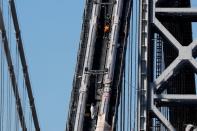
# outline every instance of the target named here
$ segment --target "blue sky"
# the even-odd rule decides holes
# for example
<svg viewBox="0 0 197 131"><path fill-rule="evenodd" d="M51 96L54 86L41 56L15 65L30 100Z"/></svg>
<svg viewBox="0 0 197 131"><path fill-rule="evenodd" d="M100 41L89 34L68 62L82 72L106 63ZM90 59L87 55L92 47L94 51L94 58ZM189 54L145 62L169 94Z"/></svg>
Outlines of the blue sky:
<svg viewBox="0 0 197 131"><path fill-rule="evenodd" d="M22 34L25 48L26 56L27 56L30 74L34 92L35 99L42 131L63 131L65 128L66 118L68 110L68 103L70 98L70 94L72 85L72 81L74 73L76 58L79 42L81 28L83 7L84 5L83 0L74 1L60 0L35 0L31 1L17 0L17 7Z"/></svg>
<svg viewBox="0 0 197 131"><path fill-rule="evenodd" d="M75 67L80 36L82 19L84 3L84 0L73 1L63 0L33 0L31 1L17 0L17 8L22 32L26 55L27 56L30 73L34 92L35 99L42 131L63 131L65 128L66 118L68 110L68 105L71 91L74 72ZM197 5L197 2L194 4Z"/></svg>

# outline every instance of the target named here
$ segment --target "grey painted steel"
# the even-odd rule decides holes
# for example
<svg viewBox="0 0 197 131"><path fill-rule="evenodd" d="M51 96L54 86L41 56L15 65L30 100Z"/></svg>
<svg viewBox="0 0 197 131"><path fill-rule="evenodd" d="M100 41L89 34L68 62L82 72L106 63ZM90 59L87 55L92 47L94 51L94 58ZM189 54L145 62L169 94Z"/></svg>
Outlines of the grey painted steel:
<svg viewBox="0 0 197 131"><path fill-rule="evenodd" d="M156 17L155 14L157 13L183 16L192 17L196 16L197 9L185 8L156 8L155 10L155 0L153 0L153 6L152 4L153 9L151 13L152 13L153 18L152 23L156 28L160 34L161 35L172 44L177 51L178 49L178 56L161 74L154 82L151 86L152 92L150 95L150 99L151 103L150 108L155 115L163 124L169 131L175 131L174 127L172 125L168 119L164 117L164 116L154 104L154 101L159 101L160 103L165 102L177 102L181 103L188 102L196 102L197 100L197 96L193 94L192 95L186 94L187 95L181 94L154 94L154 92L158 91L164 83L168 81L179 69L180 67L184 66L186 62L191 64L195 69L197 72L197 63L195 59L193 58L192 54L196 49L197 45L197 41L193 41L190 45L186 46L182 46L178 41L164 26Z"/></svg>
<svg viewBox="0 0 197 131"><path fill-rule="evenodd" d="M192 52L196 49L197 43L197 41L193 41L189 46L182 46L167 30L164 26L160 27L158 27L162 25L161 24L157 19L155 19L155 24L161 32L166 32L162 34L167 38L167 39L171 41L171 44L175 46L178 49L179 53L178 57L169 65L155 81L154 84L156 89L158 90L165 81L166 83L168 79L176 72L179 67L183 65L186 61L191 63L191 64L197 71L197 63L194 58L193 59ZM159 22L160 24L158 24Z"/></svg>
<svg viewBox="0 0 197 131"><path fill-rule="evenodd" d="M156 8L156 11L157 15L166 16L181 17L185 19L189 19L193 21L197 21L197 8Z"/></svg>
<svg viewBox="0 0 197 131"><path fill-rule="evenodd" d="M166 128L167 129L170 131L175 131L174 127L172 126L170 122L166 119L160 111L154 104L154 95L155 97L154 93L154 89L155 88L150 88L150 94L151 92L150 96L149 101L150 99L150 110L152 110L152 111L157 118L161 121ZM151 87L153 86L151 83Z"/></svg>
<svg viewBox="0 0 197 131"><path fill-rule="evenodd" d="M165 38L178 50L180 49L181 45L171 33L165 28L157 18L156 19L155 17L154 22L155 25L164 37Z"/></svg>
<svg viewBox="0 0 197 131"><path fill-rule="evenodd" d="M6 57L8 68L10 76L10 79L12 84L13 92L15 97L17 108L18 115L19 117L20 123L22 130L23 131L27 131L27 129L25 119L23 112L23 110L20 97L18 86L15 73L14 70L11 54L9 45L8 40L6 33L4 22L2 11L0 8L0 26L1 38L3 43L2 43L4 48L4 52Z"/></svg>
<svg viewBox="0 0 197 131"><path fill-rule="evenodd" d="M114 5L112 17L113 21L112 22L112 29L109 40L110 40L109 45L109 47L107 53L107 58L105 66L106 70L107 68L108 70L107 74L104 75L103 92L101 106L99 114L98 119L96 130L97 131L104 131L108 129L105 129L110 127L106 121L108 116L109 105L111 92L111 88L113 81L114 72L115 68L116 56L118 44L119 33L120 25L120 21L122 14L123 0L116 0L116 4Z"/></svg>
<svg viewBox="0 0 197 131"><path fill-rule="evenodd" d="M19 54L21 59L21 63L23 68L23 73L25 81L26 89L27 87L27 92L29 100L29 103L31 110L32 115L35 128L36 131L40 131L40 128L37 115L36 109L34 101L34 97L33 96L31 84L30 80L29 75L27 64L24 51L23 46L20 30L17 16L16 12L16 8L15 5L14 0L9 0L9 3L12 16L14 26L16 34L16 38L18 46Z"/></svg>
<svg viewBox="0 0 197 131"><path fill-rule="evenodd" d="M140 0L140 6L139 29L139 39L138 52L139 56L138 61L139 64L138 69L138 90L137 115L137 131L144 131L146 130L147 122L147 90L148 84L147 77L148 51L148 39L149 35L148 33L149 23L148 25L149 17L148 19L149 13L149 0Z"/></svg>
<svg viewBox="0 0 197 131"><path fill-rule="evenodd" d="M94 4L93 7L92 14L90 22L89 34L88 38L86 54L85 55L85 59L83 73L82 77L81 86L79 92L79 98L75 123L74 131L81 131L83 130L83 126L85 111L87 96L88 88L89 78L89 74L85 73L86 72L86 68L90 69L92 68L93 58L94 51L96 38L97 28L97 20L99 16L100 10L100 4ZM100 0L96 1L99 2L100 2Z"/></svg>
<svg viewBox="0 0 197 131"><path fill-rule="evenodd" d="M170 94L172 95L166 94L155 95L157 94L154 95L154 100L157 101L172 102L189 102L196 103L197 101L197 95L192 95L194 94L188 95L176 95L172 94L174 95Z"/></svg>
<svg viewBox="0 0 197 131"><path fill-rule="evenodd" d="M164 125L169 131L175 131L174 127L173 127L169 121L165 118L156 106L152 105L151 110L152 108L152 110L156 116Z"/></svg>

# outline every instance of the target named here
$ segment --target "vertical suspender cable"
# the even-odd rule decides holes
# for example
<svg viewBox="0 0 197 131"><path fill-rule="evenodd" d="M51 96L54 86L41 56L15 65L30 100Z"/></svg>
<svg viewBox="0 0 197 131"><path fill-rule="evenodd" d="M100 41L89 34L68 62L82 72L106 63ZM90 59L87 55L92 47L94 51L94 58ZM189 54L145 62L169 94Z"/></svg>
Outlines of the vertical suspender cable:
<svg viewBox="0 0 197 131"><path fill-rule="evenodd" d="M129 59L129 71L128 71L130 74L129 73L130 77L128 80L129 80L129 85L130 91L129 89L130 93L129 98L130 101L128 105L130 106L130 110L129 121L130 122L129 125L129 130L131 131L132 129L132 115L133 111L132 113L133 105L132 103L133 99L133 92L132 94L133 87L132 80L133 66L132 67L133 59L132 54L133 38L133 32L132 34L133 30L133 16L134 18L133 14L134 16L133 11L133 0L132 0L131 5L131 17L130 24L129 39L129 46L130 44L129 49L129 57L128 55Z"/></svg>
<svg viewBox="0 0 197 131"><path fill-rule="evenodd" d="M122 106L123 107L122 105L124 104L122 104L123 103L123 99L122 99L123 98L123 94L122 94L122 88L121 88L121 97L120 97L120 131L122 131L122 114L123 114ZM122 86L121 86L122 87Z"/></svg>
<svg viewBox="0 0 197 131"><path fill-rule="evenodd" d="M1 81L0 82L0 130L2 130L1 126L2 128L2 48L0 48L1 53L0 51L0 59L1 59L0 63L1 61L0 66L1 66L0 69L1 69L0 72L1 70L0 75L1 73L0 77Z"/></svg>
<svg viewBox="0 0 197 131"><path fill-rule="evenodd" d="M130 87L129 94L130 94L129 97L129 104L130 108L129 121L129 130L131 131L132 129L132 115L133 111L132 113L133 104L132 106L133 96L132 91L133 87L132 80L132 59L133 61L132 56L132 43L131 34L130 32L129 37L130 49L130 53L129 57L130 61L130 66L129 64L130 72L129 70L130 74L130 77L129 82L130 80L129 85L129 89Z"/></svg>
<svg viewBox="0 0 197 131"><path fill-rule="evenodd" d="M1 98L0 113L0 119L1 117L0 126L1 126L0 130L2 131L3 129L4 120L3 122L4 116L4 57L3 50L2 46L3 47L1 42L1 82L0 80L1 84Z"/></svg>
<svg viewBox="0 0 197 131"><path fill-rule="evenodd" d="M127 93L128 94L127 99L127 104L128 102L127 106L128 110L127 113L128 111L127 118L127 129L130 130L131 130L131 116L132 112L131 111L132 106L131 104L132 98L132 94L131 92L132 88L131 73L132 75L131 71L132 73L131 63L132 59L131 54L132 47L131 49L131 42L130 31L128 37L129 38L128 41L128 53L127 58L128 62L127 63L127 76L128 74L127 79L128 83L127 88L128 88Z"/></svg>
<svg viewBox="0 0 197 131"><path fill-rule="evenodd" d="M24 77L26 86L29 99L31 109L32 113L32 117L33 117L34 124L36 131L40 131L40 128L37 115L35 106L34 99L31 86L29 75L29 72L28 72L26 60L23 47L22 40L20 32L19 23L18 25L18 20L16 12L16 8L15 5L14 0L9 0L9 3L11 11L14 27L16 32L16 36L18 47L19 52L21 60L21 65L22 63Z"/></svg>
<svg viewBox="0 0 197 131"><path fill-rule="evenodd" d="M1 82L0 80L1 84L1 88L0 86L1 90L1 97L0 112L0 130L2 131L3 129L3 117L4 103L3 105L4 101L4 64L3 53L2 42L1 45Z"/></svg>
<svg viewBox="0 0 197 131"><path fill-rule="evenodd" d="M129 34L129 38L127 44L128 42L128 50L127 61L128 59L127 65L127 69L128 69L127 73L128 77L127 75L127 82L128 80L127 84L128 82L127 87L127 113L128 111L127 118L127 129L130 130L129 127L130 129L130 113L131 115L130 109L131 105L130 104L131 99L129 98L131 98L130 89L131 89L130 86L131 85L130 76L131 72L130 74L131 71L130 66L130 56L131 50L130 45L131 47L130 43L131 45L130 40L130 32Z"/></svg>
<svg viewBox="0 0 197 131"><path fill-rule="evenodd" d="M7 37L4 23L3 16L1 10L0 11L0 26L1 34L4 50L5 55L7 60L8 67L9 69L10 77L12 84L13 89L15 97L17 101L16 102L18 106L18 113L23 131L24 131L28 130L26 128L26 124L25 124L23 112L21 103L19 93L17 84L15 75L14 68L12 62L11 54L10 51Z"/></svg>
<svg viewBox="0 0 197 131"><path fill-rule="evenodd" d="M5 87L4 89L5 85L5 68L4 63L5 63L4 59L3 44L1 41L1 108L0 106L1 112L1 131L5 130L4 129L4 118L5 114L4 116L5 108L5 103L4 105L5 101Z"/></svg>
<svg viewBox="0 0 197 131"><path fill-rule="evenodd" d="M132 59L133 61L132 56L132 40L134 39L131 39L133 27L133 0L131 2L130 9L131 7L131 18L129 22L130 24L129 35L128 33L129 37L128 35L129 40L128 38L129 42L128 40L129 44L129 57L128 55L129 61L129 72L128 70L130 77L128 80L129 80L129 88L128 86L129 90L129 97L128 95L129 100L129 104L128 104L130 109L129 120L129 130L131 131L132 129L132 110L133 106L132 103L133 99L131 98L133 98L132 91L132 86L133 88L132 81Z"/></svg>
<svg viewBox="0 0 197 131"><path fill-rule="evenodd" d="M4 66L5 62L5 57L4 59L5 56L3 52L3 42L2 44L2 62L3 60L2 69L2 94L3 92L2 97L2 130L4 130L4 118L5 114L4 116L5 108L5 79L6 81L5 76L5 64Z"/></svg>
<svg viewBox="0 0 197 131"><path fill-rule="evenodd" d="M0 74L1 72L0 80L1 78L0 84L1 82L1 87L0 88L1 88L0 92L1 92L0 96L1 94L0 99L1 99L0 102L1 102L0 105L0 130L2 131L3 129L3 107L4 109L3 102L4 100L3 99L4 95L3 86L4 88L3 83L4 80L3 75L3 69L4 71L3 66L3 50L2 46L3 47L1 42L1 49L0 47L1 51L1 70ZM3 5L2 6L3 1L1 0L1 9Z"/></svg>
<svg viewBox="0 0 197 131"><path fill-rule="evenodd" d="M19 81L19 62L18 51L17 47L18 48L16 43L16 50L15 48L16 56L16 77L17 81ZM17 114L17 105L15 105L15 115L16 113L15 118L15 131L18 131L19 126L18 123L19 122ZM18 84L19 84L20 83L18 83ZM25 113L24 112L24 114L25 114Z"/></svg>
<svg viewBox="0 0 197 131"><path fill-rule="evenodd" d="M134 116L135 114L134 119L134 127L135 131L136 131L137 127L137 122L135 121L138 121L137 114L137 95L138 91L137 86L138 77L136 76L138 76L137 72L138 68L137 64L138 66L138 54L137 56L138 50L137 52L138 48L137 49L138 45L138 34L137 36L138 29L138 25L139 27L138 22L138 18L137 20L138 12L138 7L139 5L138 0L135 0L135 19L136 17L135 21L134 25L135 23L135 27L134 31L135 29L134 35L135 49L134 47L135 51L134 49L135 58L134 63L135 61L135 66L134 68L135 72L134 77L135 75L135 84L134 93L135 91L134 95L135 93L134 99L135 97L134 102Z"/></svg>
<svg viewBox="0 0 197 131"><path fill-rule="evenodd" d="M126 104L125 106L126 103L125 101L126 95L125 91L126 85L125 87L126 83L125 85L126 80L125 77L126 76L125 72L126 68L124 69L123 78L123 115L122 113L123 119L123 130L121 131L125 131L125 124L126 126L125 119L126 112L125 108Z"/></svg>
<svg viewBox="0 0 197 131"><path fill-rule="evenodd" d="M8 127L9 131L13 130L12 129L12 95L11 84L10 79L8 76L8 80L9 92L9 109L8 107L9 111L8 114L9 112L9 129ZM12 45L11 41L12 43L11 38L11 15L8 7L8 29L9 33L8 31L9 38L8 38L10 46L10 51L12 49Z"/></svg>

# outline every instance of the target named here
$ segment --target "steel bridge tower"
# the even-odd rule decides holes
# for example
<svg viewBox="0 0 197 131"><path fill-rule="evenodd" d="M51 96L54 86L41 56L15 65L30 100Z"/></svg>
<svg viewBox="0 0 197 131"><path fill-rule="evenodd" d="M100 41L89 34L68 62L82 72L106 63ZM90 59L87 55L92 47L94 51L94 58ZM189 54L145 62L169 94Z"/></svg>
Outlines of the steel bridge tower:
<svg viewBox="0 0 197 131"><path fill-rule="evenodd" d="M197 41L193 41L192 36L192 22L197 22L197 9L191 7L190 0L97 0L86 0L86 4L84 12L81 38L76 67L66 128L67 131L113 131L118 130L123 131L127 130L142 131L183 131L189 128L196 128L197 124L197 103L195 74L197 70L197 63L195 59L197 55ZM133 37L131 46L128 40L128 35L135 36L137 32L137 40ZM125 82L127 77L132 77L132 80ZM125 84L128 84L128 91L125 91ZM125 72L132 72L126 77ZM134 48L138 49L133 53L128 52L136 50ZM125 65L131 62L130 66ZM128 106L128 110L124 109Z"/></svg>
<svg viewBox="0 0 197 131"><path fill-rule="evenodd" d="M138 104L138 130L161 130L180 131L185 130L188 124L197 125L197 112L196 103L197 98L196 94L195 75L197 67L196 56L197 41L192 41L192 22L195 22L197 17L197 10L191 7L190 0L175 0L171 1L165 0L143 0L140 6L140 41L139 39L140 47L139 54L141 54L139 68L139 88L140 90L138 96L139 101Z"/></svg>

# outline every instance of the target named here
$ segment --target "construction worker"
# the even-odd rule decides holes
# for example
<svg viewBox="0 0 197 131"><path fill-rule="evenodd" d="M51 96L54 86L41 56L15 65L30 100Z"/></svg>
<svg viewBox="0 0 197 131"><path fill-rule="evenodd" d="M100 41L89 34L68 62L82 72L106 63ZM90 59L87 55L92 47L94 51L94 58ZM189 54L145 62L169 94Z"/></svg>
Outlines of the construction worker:
<svg viewBox="0 0 197 131"><path fill-rule="evenodd" d="M109 24L105 24L104 29L104 33L109 33L110 29L110 28Z"/></svg>

